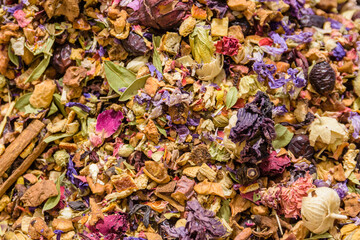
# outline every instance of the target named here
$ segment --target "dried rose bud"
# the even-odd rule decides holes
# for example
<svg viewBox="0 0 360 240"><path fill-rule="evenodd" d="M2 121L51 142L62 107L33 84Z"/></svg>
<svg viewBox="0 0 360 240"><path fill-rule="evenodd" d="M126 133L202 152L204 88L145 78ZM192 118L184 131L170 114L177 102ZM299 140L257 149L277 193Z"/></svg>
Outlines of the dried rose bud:
<svg viewBox="0 0 360 240"><path fill-rule="evenodd" d="M303 156L304 158L311 159L314 153L314 149L311 145L310 147L309 137L306 135L295 135L290 142L288 146L288 150L291 151L296 158Z"/></svg>
<svg viewBox="0 0 360 240"><path fill-rule="evenodd" d="M185 16L190 4L181 1L176 4L170 0L145 0L142 1L138 10L134 12L128 20L128 22L133 23L140 24L149 27L160 29L168 29L178 25L183 18ZM167 9L166 11L162 11L162 9Z"/></svg>

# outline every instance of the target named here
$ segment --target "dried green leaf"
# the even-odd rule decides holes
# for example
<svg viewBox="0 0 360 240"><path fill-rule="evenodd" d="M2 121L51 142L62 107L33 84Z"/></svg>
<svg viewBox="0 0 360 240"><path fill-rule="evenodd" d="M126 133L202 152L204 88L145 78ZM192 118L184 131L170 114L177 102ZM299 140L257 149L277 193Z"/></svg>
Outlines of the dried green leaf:
<svg viewBox="0 0 360 240"><path fill-rule="evenodd" d="M66 113L64 105L61 102L61 96L59 94L55 93L53 96L54 103L55 103L57 107L60 111L62 114L62 115L66 117L67 115L67 113Z"/></svg>
<svg viewBox="0 0 360 240"><path fill-rule="evenodd" d="M189 40L190 46L192 51L191 51L195 61L199 63L203 62L204 63L209 63L212 61L215 48L214 43L211 38L209 34L210 29L205 29L204 27L199 25L199 26L195 27L194 31L189 36Z"/></svg>
<svg viewBox="0 0 360 240"><path fill-rule="evenodd" d="M106 78L111 88L117 93L121 95L123 93L120 91L118 91L122 88L127 87L133 83L136 79L136 75L135 74L124 67L122 67L110 61L105 61L104 63L104 67Z"/></svg>
<svg viewBox="0 0 360 240"><path fill-rule="evenodd" d="M20 111L21 112L25 112L25 105L26 107L29 103L30 104L29 100L31 96L32 93L27 93L18 98L16 102L14 107Z"/></svg>
<svg viewBox="0 0 360 240"><path fill-rule="evenodd" d="M241 183L236 177L236 175L232 172L229 171L229 175L233 181L238 182L236 183Z"/></svg>
<svg viewBox="0 0 360 240"><path fill-rule="evenodd" d="M161 40L161 36L153 36L153 43L155 43L155 46L158 47L160 46Z"/></svg>
<svg viewBox="0 0 360 240"><path fill-rule="evenodd" d="M222 205L218 213L217 214L218 217L223 219L227 221L228 222L229 222L231 215L231 210L229 205L230 201L228 200L222 200Z"/></svg>
<svg viewBox="0 0 360 240"><path fill-rule="evenodd" d="M238 99L238 91L236 87L231 87L227 93L226 96L226 102L225 102L227 109L229 109L235 105Z"/></svg>
<svg viewBox="0 0 360 240"><path fill-rule="evenodd" d="M333 239L333 236L329 233L324 233L322 234L313 236L309 238L303 239L305 240L323 239L321 238L329 239Z"/></svg>
<svg viewBox="0 0 360 240"><path fill-rule="evenodd" d="M32 72L28 78L26 79L25 83L31 82L40 78L47 68L50 62L51 57L49 55L45 54L44 58L39 64Z"/></svg>
<svg viewBox="0 0 360 240"><path fill-rule="evenodd" d="M73 136L73 134L61 133L57 133L59 134L55 134L50 136L45 139L44 138L44 142L49 143L54 141L57 140L67 137Z"/></svg>
<svg viewBox="0 0 360 240"><path fill-rule="evenodd" d="M290 142L294 134L295 133L290 132L286 127L281 125L282 124L276 124L275 127L276 134L276 138L272 143L272 144L275 149L279 149L288 145Z"/></svg>
<svg viewBox="0 0 360 240"><path fill-rule="evenodd" d="M76 112L77 116L82 119L86 119L86 118L88 115L88 113L84 111L79 107L75 106L73 106L69 108Z"/></svg>
<svg viewBox="0 0 360 240"><path fill-rule="evenodd" d="M53 102L52 102L50 107L50 111L48 112L47 116L49 116L57 112L58 110L58 109L55 103Z"/></svg>
<svg viewBox="0 0 360 240"><path fill-rule="evenodd" d="M360 97L359 97L353 102L352 109L356 111L359 110L360 110Z"/></svg>
<svg viewBox="0 0 360 240"><path fill-rule="evenodd" d="M154 37L153 40L153 48L154 46L153 53L153 64L157 70L161 73L162 73L162 64L159 53L157 50L158 45L156 43L157 39L155 39L156 37ZM158 42L160 42L160 37L157 37L158 38Z"/></svg>
<svg viewBox="0 0 360 240"><path fill-rule="evenodd" d="M133 170L135 169L135 167L131 165L124 161L123 163L128 169Z"/></svg>
<svg viewBox="0 0 360 240"><path fill-rule="evenodd" d="M163 136L167 137L167 135L166 130L158 125L156 125L156 126L158 130Z"/></svg>
<svg viewBox="0 0 360 240"><path fill-rule="evenodd" d="M348 179L355 184L358 185L360 184L360 182L356 177L353 171L349 176Z"/></svg>
<svg viewBox="0 0 360 240"><path fill-rule="evenodd" d="M256 202L260 200L261 199L261 195L257 193L254 193L253 198L253 202Z"/></svg>
<svg viewBox="0 0 360 240"><path fill-rule="evenodd" d="M17 57L12 49L11 43L8 47L8 55L11 62L17 67L19 67L19 60L18 55Z"/></svg>
<svg viewBox="0 0 360 240"><path fill-rule="evenodd" d="M150 75L147 75L135 80L132 84L129 85L125 91L124 91L119 99L119 101L124 101L128 100L132 97L136 95L138 90L144 87L145 84L147 79Z"/></svg>
<svg viewBox="0 0 360 240"><path fill-rule="evenodd" d="M27 114L37 114L43 109L39 109L35 108L30 104L29 104L25 106L24 109L24 113Z"/></svg>
<svg viewBox="0 0 360 240"><path fill-rule="evenodd" d="M61 175L60 175L56 182L56 186L58 193L58 195L50 198L46 201L43 207L43 211L46 211L51 209L55 207L56 207L60 200L61 196L60 185L62 182L65 176L65 172Z"/></svg>
<svg viewBox="0 0 360 240"><path fill-rule="evenodd" d="M51 50L55 40L55 38L54 36L50 36L47 40L46 42L41 49L37 49L34 53L34 55L36 55L42 53L44 54L44 58L39 64L32 72L29 77L25 80L25 83L32 82L32 81L37 79L40 78L47 68L50 62L52 54L51 55Z"/></svg>
<svg viewBox="0 0 360 240"><path fill-rule="evenodd" d="M38 48L37 47L35 51L31 50L33 49L28 48L35 56L40 54L43 53L50 55L51 55L50 52L55 41L55 37L50 36L43 45Z"/></svg>

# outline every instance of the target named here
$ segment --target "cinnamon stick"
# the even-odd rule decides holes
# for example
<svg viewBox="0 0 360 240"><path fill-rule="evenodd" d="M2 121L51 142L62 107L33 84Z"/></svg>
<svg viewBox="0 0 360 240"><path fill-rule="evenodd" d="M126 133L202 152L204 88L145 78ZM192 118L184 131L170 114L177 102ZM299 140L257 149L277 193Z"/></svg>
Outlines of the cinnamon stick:
<svg viewBox="0 0 360 240"><path fill-rule="evenodd" d="M31 165L45 149L47 147L48 143L47 143L42 140L38 145L33 151L23 162L6 180L0 187L0 197L7 191L12 184L14 184L21 175L24 174ZM42 139L46 139L45 138L50 135L48 134Z"/></svg>
<svg viewBox="0 0 360 240"><path fill-rule="evenodd" d="M45 126L41 121L37 120L33 120L29 125L28 127L24 129L16 139L6 148L4 153L0 158L0 176L2 176L8 168L9 168L19 155L30 143L40 132Z"/></svg>

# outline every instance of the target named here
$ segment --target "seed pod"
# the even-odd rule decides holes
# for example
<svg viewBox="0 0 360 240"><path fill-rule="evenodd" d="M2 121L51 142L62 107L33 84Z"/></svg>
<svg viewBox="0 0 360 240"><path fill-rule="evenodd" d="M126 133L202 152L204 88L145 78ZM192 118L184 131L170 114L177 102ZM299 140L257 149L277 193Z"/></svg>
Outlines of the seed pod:
<svg viewBox="0 0 360 240"><path fill-rule="evenodd" d="M316 91L317 92L322 95L325 95L329 93L334 89L335 85L336 76L335 72L332 68L328 62L324 61L322 62L316 63L314 67L312 69L309 75L309 80L311 84Z"/></svg>
<svg viewBox="0 0 360 240"><path fill-rule="evenodd" d="M304 224L309 230L316 234L321 234L329 230L333 225L335 219L347 219L347 217L343 215L338 214L340 205L340 199L336 191L330 188L326 187L322 187L310 190L308 196L302 199L302 204L301 213Z"/></svg>
<svg viewBox="0 0 360 240"><path fill-rule="evenodd" d="M243 163L236 171L236 177L240 184L246 185L253 182L260 177L260 172L258 166L254 164L248 163Z"/></svg>

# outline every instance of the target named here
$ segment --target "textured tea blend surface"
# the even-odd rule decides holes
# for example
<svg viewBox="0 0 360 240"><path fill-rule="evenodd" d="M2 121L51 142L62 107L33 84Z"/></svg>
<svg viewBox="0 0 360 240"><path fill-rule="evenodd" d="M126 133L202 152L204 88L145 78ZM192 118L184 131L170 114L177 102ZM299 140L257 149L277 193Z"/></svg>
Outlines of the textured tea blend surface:
<svg viewBox="0 0 360 240"><path fill-rule="evenodd" d="M6 240L22 239L149 240L173 239L190 240L227 239L246 240L275 239L288 240L321 239L352 240L360 239L360 174L359 170L360 124L360 34L360 4L354 0L75 0L2 0L0 10L0 237Z"/></svg>

